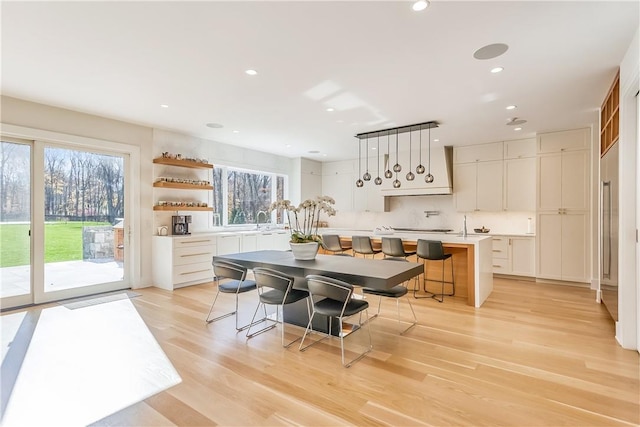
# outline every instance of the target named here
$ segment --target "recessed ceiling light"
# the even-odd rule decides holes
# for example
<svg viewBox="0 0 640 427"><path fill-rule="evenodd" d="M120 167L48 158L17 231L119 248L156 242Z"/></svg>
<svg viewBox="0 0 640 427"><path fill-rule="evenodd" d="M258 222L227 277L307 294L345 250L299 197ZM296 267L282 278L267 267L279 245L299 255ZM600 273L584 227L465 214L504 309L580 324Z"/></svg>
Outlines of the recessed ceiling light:
<svg viewBox="0 0 640 427"><path fill-rule="evenodd" d="M258 74L256 70L250 69L249 69L244 72L247 74L253 76Z"/></svg>
<svg viewBox="0 0 640 427"><path fill-rule="evenodd" d="M435 139L432 141L436 142L439 142L439 139Z"/></svg>
<svg viewBox="0 0 640 427"><path fill-rule="evenodd" d="M168 108L170 107L166 104L160 104L160 107L163 108Z"/></svg>
<svg viewBox="0 0 640 427"><path fill-rule="evenodd" d="M291 148L291 144L287 144L286 147L287 148Z"/></svg>
<svg viewBox="0 0 640 427"><path fill-rule="evenodd" d="M519 131L523 129L521 127L517 127L513 129L515 130L513 131Z"/></svg>
<svg viewBox="0 0 640 427"><path fill-rule="evenodd" d="M502 72L505 69L502 67L495 67L491 69L490 72L495 74L498 73Z"/></svg>
<svg viewBox="0 0 640 427"><path fill-rule="evenodd" d="M325 110L328 112L333 112L334 110L335 109L330 107Z"/></svg>
<svg viewBox="0 0 640 427"><path fill-rule="evenodd" d="M377 150L377 147L371 147L372 150Z"/></svg>
<svg viewBox="0 0 640 427"><path fill-rule="evenodd" d="M323 157L327 157L327 154L325 153L322 154Z"/></svg>
<svg viewBox="0 0 640 427"><path fill-rule="evenodd" d="M510 105L505 108L508 110L513 110L517 108L517 106L515 105Z"/></svg>
<svg viewBox="0 0 640 427"><path fill-rule="evenodd" d="M207 123L206 126L210 128L223 128L223 125L221 124L215 123L211 122L213 123Z"/></svg>
<svg viewBox="0 0 640 427"><path fill-rule="evenodd" d="M483 47L475 51L473 55L474 58L480 60L486 60L495 58L504 54L508 49L508 45L501 43L493 43L495 44L490 44Z"/></svg>
<svg viewBox="0 0 640 427"><path fill-rule="evenodd" d="M426 0L419 0L415 2L414 2L412 6L412 9L415 11L421 11L425 9L429 6L430 2Z"/></svg>
<svg viewBox="0 0 640 427"><path fill-rule="evenodd" d="M237 134L238 133L241 131L237 130L233 130L232 132Z"/></svg>

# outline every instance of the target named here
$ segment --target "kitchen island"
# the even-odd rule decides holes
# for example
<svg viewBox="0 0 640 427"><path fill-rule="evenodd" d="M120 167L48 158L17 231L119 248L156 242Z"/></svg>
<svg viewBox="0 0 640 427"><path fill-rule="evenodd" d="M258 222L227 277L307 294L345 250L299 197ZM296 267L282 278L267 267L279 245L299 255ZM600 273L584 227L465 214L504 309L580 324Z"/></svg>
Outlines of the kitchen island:
<svg viewBox="0 0 640 427"><path fill-rule="evenodd" d="M467 304L476 307L480 307L493 290L492 251L492 237L485 235L470 235L463 237L458 234L422 232L418 231L396 231L391 234L378 235L370 230L326 228L319 230L319 234L338 234L342 241L350 242L353 235L370 236L374 247L381 247L381 237L394 237L401 238L406 248L415 250L418 239L442 241L446 253L451 253L453 257L457 297L466 298ZM440 273L440 265L435 262L429 262L429 278L438 278Z"/></svg>

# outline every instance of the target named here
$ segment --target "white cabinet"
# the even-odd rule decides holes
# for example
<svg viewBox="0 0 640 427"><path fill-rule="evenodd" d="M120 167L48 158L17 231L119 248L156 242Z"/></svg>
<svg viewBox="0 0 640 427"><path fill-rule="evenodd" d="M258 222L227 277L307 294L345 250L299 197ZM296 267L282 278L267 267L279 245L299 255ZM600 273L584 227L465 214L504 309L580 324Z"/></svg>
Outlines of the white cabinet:
<svg viewBox="0 0 640 427"><path fill-rule="evenodd" d="M588 150L590 147L590 129L586 128L564 131L539 134L537 137L537 154L550 153L556 153L561 151L580 150Z"/></svg>
<svg viewBox="0 0 640 427"><path fill-rule="evenodd" d="M218 235L216 238L216 243L217 255L222 255L241 252L241 236L238 234L229 234L227 235Z"/></svg>
<svg viewBox="0 0 640 427"><path fill-rule="evenodd" d="M256 250L286 250L290 249L289 243L290 237L290 233L286 232L268 232L262 233L257 235L257 246Z"/></svg>
<svg viewBox="0 0 640 427"><path fill-rule="evenodd" d="M530 138L528 139L514 140L504 141L504 159L515 159L531 157L534 159L537 153L536 144L536 138Z"/></svg>
<svg viewBox="0 0 640 427"><path fill-rule="evenodd" d="M468 146L455 147L454 152L454 163L472 163L482 161L503 160L503 142L494 142L496 143L480 144Z"/></svg>
<svg viewBox="0 0 640 427"><path fill-rule="evenodd" d="M241 234L241 252L245 252L256 251L257 247L258 233L245 233Z"/></svg>
<svg viewBox="0 0 640 427"><path fill-rule="evenodd" d="M212 236L190 236L186 237L154 236L152 256L153 262L153 280L155 286L169 290L189 285L207 282L212 280L212 258L216 253L216 238Z"/></svg>
<svg viewBox="0 0 640 427"><path fill-rule="evenodd" d="M582 282L589 282L589 253L591 244L589 226L589 211L590 151L582 148L588 147L589 129L580 129L572 131L567 131L538 135L537 186L537 257L536 274L538 278Z"/></svg>
<svg viewBox="0 0 640 427"><path fill-rule="evenodd" d="M520 158L505 160L504 165L504 210L509 211L534 212L536 208L536 157L530 157L528 158Z"/></svg>
<svg viewBox="0 0 640 427"><path fill-rule="evenodd" d="M323 194L332 196L335 201L334 209L339 212L342 211L353 211L353 191L355 187L355 183L356 179L353 168L353 161L340 161L338 162L328 162L323 164L322 177L322 186Z"/></svg>
<svg viewBox="0 0 640 427"><path fill-rule="evenodd" d="M456 210L460 212L483 211L493 212L502 211L503 193L503 162L501 161L486 161L454 165L454 192L456 203Z"/></svg>
<svg viewBox="0 0 640 427"><path fill-rule="evenodd" d="M538 192L538 210L546 211L564 209L589 210L589 151L564 151L558 153L539 155L537 171L539 191Z"/></svg>
<svg viewBox="0 0 640 427"><path fill-rule="evenodd" d="M537 255L537 277L541 278L581 282L588 282L588 212L572 212L568 211L564 213L539 213L537 223L538 246Z"/></svg>
<svg viewBox="0 0 640 427"><path fill-rule="evenodd" d="M535 276L535 241L534 237L520 236L494 236L492 239L493 249L493 257L492 261L493 267L493 272L497 274L514 275L531 277Z"/></svg>

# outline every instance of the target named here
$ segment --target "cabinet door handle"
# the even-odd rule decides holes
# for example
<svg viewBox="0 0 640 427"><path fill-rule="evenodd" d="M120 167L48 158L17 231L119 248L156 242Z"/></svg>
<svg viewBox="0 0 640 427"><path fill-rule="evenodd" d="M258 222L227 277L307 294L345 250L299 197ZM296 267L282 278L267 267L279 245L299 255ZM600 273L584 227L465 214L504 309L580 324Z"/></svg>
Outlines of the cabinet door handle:
<svg viewBox="0 0 640 427"><path fill-rule="evenodd" d="M501 266L499 265L493 265L494 268L501 268Z"/></svg>
<svg viewBox="0 0 640 427"><path fill-rule="evenodd" d="M186 244L199 243L203 243L210 242L210 240L191 240L187 241L180 241L180 244Z"/></svg>
<svg viewBox="0 0 640 427"><path fill-rule="evenodd" d="M210 253L206 252L205 253L201 253L189 254L181 255L181 257L189 257L198 256L207 255Z"/></svg>
<svg viewBox="0 0 640 427"><path fill-rule="evenodd" d="M493 252L503 252L500 250L495 250L494 248Z"/></svg>
<svg viewBox="0 0 640 427"><path fill-rule="evenodd" d="M200 273L205 272L211 271L208 269L202 269L204 270L199 270L195 271L187 272L180 273L180 275L187 275Z"/></svg>

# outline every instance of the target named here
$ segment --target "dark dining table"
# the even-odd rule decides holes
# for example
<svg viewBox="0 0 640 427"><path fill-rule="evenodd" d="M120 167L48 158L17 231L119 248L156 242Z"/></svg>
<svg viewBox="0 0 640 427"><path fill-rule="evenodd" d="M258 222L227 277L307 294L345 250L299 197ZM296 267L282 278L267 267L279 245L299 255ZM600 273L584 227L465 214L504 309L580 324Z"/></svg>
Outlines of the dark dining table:
<svg viewBox="0 0 640 427"><path fill-rule="evenodd" d="M250 269L257 267L271 268L296 278L294 288L307 290L305 276L313 274L326 276L342 280L353 285L381 289L389 289L415 277L424 271L424 264L411 262L396 262L377 259L368 259L345 256L318 254L314 260L296 260L290 251L265 250L213 256L213 260L231 261ZM305 300L283 306L283 317L286 322L306 327L308 322ZM313 325L314 329L328 333L329 327L328 319L320 316L315 316ZM337 325L332 325L332 334L338 330Z"/></svg>

